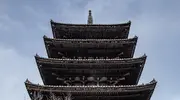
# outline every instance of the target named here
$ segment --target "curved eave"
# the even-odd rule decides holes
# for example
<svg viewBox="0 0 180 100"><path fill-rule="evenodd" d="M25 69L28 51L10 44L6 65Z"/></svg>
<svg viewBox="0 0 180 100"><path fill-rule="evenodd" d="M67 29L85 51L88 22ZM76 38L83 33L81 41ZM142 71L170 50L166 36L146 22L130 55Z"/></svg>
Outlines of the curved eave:
<svg viewBox="0 0 180 100"><path fill-rule="evenodd" d="M76 24L66 23L62 23L56 22L52 20L49 22L53 25L57 25L70 26L75 26L73 27L79 26L77 27L82 26L82 27L85 26L83 27L94 26L107 26L111 27L116 26L126 26L130 27L131 23L131 21L125 22L127 23L113 24Z"/></svg>
<svg viewBox="0 0 180 100"><path fill-rule="evenodd" d="M125 37L128 37L129 32L131 24L131 21L125 22L127 23L115 24L75 24L61 23L55 22L52 20L50 21L53 35L54 38L57 38L55 30L59 27L71 27L79 29L79 27L83 28L92 27L106 27L114 29L116 27L127 27L128 30L126 35L128 35Z"/></svg>
<svg viewBox="0 0 180 100"><path fill-rule="evenodd" d="M46 42L45 41L50 39L46 38L48 37L44 35L43 37L45 48L46 48L47 56L51 58L51 54L49 49L48 46L49 44Z"/></svg>
<svg viewBox="0 0 180 100"><path fill-rule="evenodd" d="M132 50L131 57L135 56L134 55L134 54L136 47L138 39L138 37L137 36L133 37L137 39L134 40L136 41L134 45Z"/></svg>
<svg viewBox="0 0 180 100"><path fill-rule="evenodd" d="M34 91L51 92L60 92L64 93L69 92L73 93L74 92L87 92L85 93L92 92L110 92L108 93L113 92L135 92L148 91L146 90L153 92L155 88L157 82L154 80L151 81L151 82L147 84L137 85L128 85L112 86L62 86L48 85L44 85L34 84L30 82L25 82L26 89L29 91Z"/></svg>
<svg viewBox="0 0 180 100"><path fill-rule="evenodd" d="M53 20L50 21L50 22L52 30L53 36L55 39L56 37L55 32L55 28L53 22Z"/></svg>
<svg viewBox="0 0 180 100"><path fill-rule="evenodd" d="M37 64L40 75L44 84L45 83L45 78L43 76L41 68L39 66L38 62L36 61L36 64ZM35 58L40 56L37 54L35 55ZM26 80L26 82L31 83L30 81ZM35 59L36 60L36 59Z"/></svg>
<svg viewBox="0 0 180 100"><path fill-rule="evenodd" d="M75 63L81 63L79 64L83 63L90 64L96 63L94 64L102 64L102 63L106 64L110 63L123 64L127 64L140 63L144 63L146 59L147 56L145 55L142 56L138 58L126 58L110 59L68 59L64 58L66 59L49 58L45 58L37 56L35 56L36 61L37 63L52 64L65 64L72 63L70 64Z"/></svg>
<svg viewBox="0 0 180 100"><path fill-rule="evenodd" d="M136 43L138 39L138 37L136 36L132 37L134 38L124 39L61 39L53 38L49 38L46 36L42 37L44 38L44 42L47 43L67 43L65 42L69 43L67 42L73 43L74 42L79 43L79 42L83 43L84 41L84 43L89 42L93 43L102 42L106 43L107 42L118 42L123 44L124 43Z"/></svg>
<svg viewBox="0 0 180 100"><path fill-rule="evenodd" d="M63 49L67 48L65 49L78 48L82 48L101 49L106 48L111 50L112 49L116 49L121 50L122 48L126 48L131 51L125 51L123 52L128 52L128 57L133 57L137 42L138 38L137 36L133 37L134 38L124 39L57 39L49 38L46 36L43 37L44 41L44 42L48 56L48 57L53 58L53 55L52 46L54 49L58 49L57 52L59 49Z"/></svg>
<svg viewBox="0 0 180 100"><path fill-rule="evenodd" d="M127 71L131 69L134 70L138 71L130 76L129 79L131 78L135 79L130 81L132 82L128 84L137 84L139 80L141 74L144 67L144 66L146 59L146 55L143 56L138 58L133 58L115 59L65 59L47 58L39 57L37 54L35 57L38 68L42 78L44 84L55 84L53 83L49 83L49 81L47 80L50 74L52 71L53 70L58 70L60 73L60 71L64 73L63 75L70 75L68 74L68 70L76 70L76 67L79 66L79 67L81 66L80 70L90 70L91 68L99 70L101 70L104 68L109 68L108 73L111 74L113 73L111 72L116 72L115 70L124 71L126 72ZM117 73L119 73L118 71L116 74L117 76L115 77L118 77L122 75ZM47 72L44 72L45 69ZM101 73L97 74L100 75L101 75ZM58 75L61 77L62 75ZM49 71L47 71L48 69ZM54 80L53 78L52 80Z"/></svg>
<svg viewBox="0 0 180 100"><path fill-rule="evenodd" d="M146 57L142 66L144 67L141 67L140 72L139 71L137 79L136 82L137 85L139 81L143 70L144 68L147 57ZM145 54L144 53L144 55L145 55Z"/></svg>

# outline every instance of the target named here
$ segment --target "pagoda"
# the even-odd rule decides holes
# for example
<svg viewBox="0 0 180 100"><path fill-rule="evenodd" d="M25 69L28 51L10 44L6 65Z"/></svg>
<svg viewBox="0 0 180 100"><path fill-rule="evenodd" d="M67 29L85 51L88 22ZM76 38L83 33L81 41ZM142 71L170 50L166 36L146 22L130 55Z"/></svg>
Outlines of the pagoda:
<svg viewBox="0 0 180 100"><path fill-rule="evenodd" d="M36 54L35 59L42 79L44 84L43 85L31 83L28 79L25 81L25 85L31 100L150 100L154 90L157 82L154 79L150 82L146 84L138 84L139 80L145 64L147 56L145 54L137 58L133 58L134 53L137 43L138 37L128 38L131 22L129 21L125 23L115 24L93 24L93 18L90 10L89 12L87 24L69 24L50 21L53 35L53 39L46 36L43 37L48 57L47 58L41 57Z"/></svg>

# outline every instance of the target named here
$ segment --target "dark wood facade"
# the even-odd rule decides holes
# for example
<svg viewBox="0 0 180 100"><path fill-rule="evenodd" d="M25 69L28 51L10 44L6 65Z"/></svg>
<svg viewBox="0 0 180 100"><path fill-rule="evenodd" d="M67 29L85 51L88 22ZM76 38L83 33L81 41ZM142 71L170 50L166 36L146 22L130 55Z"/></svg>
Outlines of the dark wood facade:
<svg viewBox="0 0 180 100"><path fill-rule="evenodd" d="M63 58L61 57L70 58L86 58L84 59L91 58L132 58L134 54L135 49L138 37L136 35L134 38L126 39L57 39L47 38L45 35L44 37L44 41L48 56L48 57L53 58Z"/></svg>
<svg viewBox="0 0 180 100"><path fill-rule="evenodd" d="M128 37L131 23L131 21L126 22L128 23L116 24L72 24L58 23L51 20L51 24L53 35L54 38L73 39L121 39L126 38Z"/></svg>
<svg viewBox="0 0 180 100"><path fill-rule="evenodd" d="M156 85L156 81L154 80L149 83L144 85L135 85L117 86L57 86L49 85L45 86L31 83L32 82L26 81L25 84L31 98L34 99L34 93L40 92L42 94L40 95L45 95L48 97L49 97L53 94L50 93L53 93L56 97L60 98L65 99L68 97L69 99L73 98L75 100L85 100L83 99L90 100L129 100L149 100L153 92ZM43 100L48 100L45 96Z"/></svg>
<svg viewBox="0 0 180 100"><path fill-rule="evenodd" d="M155 88L157 82L154 80L147 84L138 85L139 80L145 64L147 56L145 55L137 58L133 58L138 38L137 36L132 38L128 38L131 22L124 23L120 24L93 24L93 19L91 15L91 11L89 11L88 24L72 24L58 23L51 20L51 25L54 38L49 38L46 36L43 37L48 57L49 58L44 58L37 55L35 57L36 62L41 76L43 81L44 85L34 84L27 79L25 83L28 93L32 100L97 100L118 100L116 99L125 100L150 100L152 94Z"/></svg>
<svg viewBox="0 0 180 100"><path fill-rule="evenodd" d="M120 58L114 59L66 59L48 58L44 58L36 56L35 58L41 75L44 82L44 84L57 85L72 85L74 82L74 85L98 85L96 84L103 85L132 85L137 84L146 60L146 56L144 54L144 56L137 58L130 58L118 59ZM88 80L88 78L92 78L92 80Z"/></svg>

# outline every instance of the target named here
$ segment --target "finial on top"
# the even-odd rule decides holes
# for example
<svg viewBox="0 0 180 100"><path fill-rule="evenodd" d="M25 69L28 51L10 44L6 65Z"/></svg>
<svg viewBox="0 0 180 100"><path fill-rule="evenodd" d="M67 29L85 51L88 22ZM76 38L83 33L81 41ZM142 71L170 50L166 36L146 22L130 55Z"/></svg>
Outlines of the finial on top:
<svg viewBox="0 0 180 100"><path fill-rule="evenodd" d="M91 12L91 10L89 10L88 21L87 23L89 24L93 24L93 18Z"/></svg>
<svg viewBox="0 0 180 100"><path fill-rule="evenodd" d="M89 10L89 15L91 15L91 10Z"/></svg>

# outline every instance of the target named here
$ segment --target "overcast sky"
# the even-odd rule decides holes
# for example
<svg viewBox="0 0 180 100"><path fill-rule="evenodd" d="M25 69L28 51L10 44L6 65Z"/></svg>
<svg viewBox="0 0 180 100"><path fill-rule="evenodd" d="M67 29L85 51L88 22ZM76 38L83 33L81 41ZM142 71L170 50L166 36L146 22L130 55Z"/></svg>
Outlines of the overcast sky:
<svg viewBox="0 0 180 100"><path fill-rule="evenodd" d="M29 97L25 88L24 83L27 77L31 81L35 83L42 83L35 61L33 56L37 53L41 56L46 56L45 48L43 41L43 35L47 35L48 37L52 37L52 34L50 26L50 19L53 19L55 21L67 23L86 23L87 21L88 10L91 9L94 19L94 23L100 24L104 23L108 24L126 22L131 19L132 23L130 33L130 37L137 35L139 38L138 43L136 48L135 57L142 56L145 52L148 57L143 73L140 80L140 83L149 83L154 77L158 82L157 86L151 100L180 100L180 58L179 60L180 52L180 10L180 0L0 0L0 68L1 66L0 75L0 94L1 100L25 100L23 99L29 100Z"/></svg>

